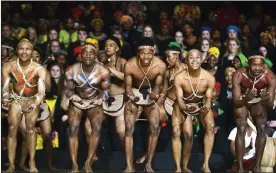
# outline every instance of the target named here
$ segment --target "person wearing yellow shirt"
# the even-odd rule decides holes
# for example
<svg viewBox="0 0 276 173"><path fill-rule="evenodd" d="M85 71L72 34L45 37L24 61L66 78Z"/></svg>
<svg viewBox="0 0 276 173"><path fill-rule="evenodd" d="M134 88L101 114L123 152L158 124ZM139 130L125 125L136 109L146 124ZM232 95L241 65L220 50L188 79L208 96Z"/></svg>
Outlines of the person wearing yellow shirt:
<svg viewBox="0 0 276 173"><path fill-rule="evenodd" d="M12 24L13 22L12 32L12 36L17 38L19 40L24 36L26 35L26 29L22 28L20 25L22 18L21 18L19 13L14 13L13 15Z"/></svg>
<svg viewBox="0 0 276 173"><path fill-rule="evenodd" d="M68 48L70 43L76 42L78 39L78 30L77 32L74 28L74 22L72 18L70 17L66 19L64 23L65 24L65 28L60 31L59 34L59 42L63 44L66 49Z"/></svg>

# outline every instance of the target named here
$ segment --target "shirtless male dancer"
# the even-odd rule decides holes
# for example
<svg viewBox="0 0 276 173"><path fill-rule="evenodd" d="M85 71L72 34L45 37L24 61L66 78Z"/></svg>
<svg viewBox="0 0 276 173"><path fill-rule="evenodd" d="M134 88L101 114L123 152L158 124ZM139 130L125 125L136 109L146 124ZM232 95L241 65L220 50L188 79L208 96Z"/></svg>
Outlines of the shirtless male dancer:
<svg viewBox="0 0 276 173"><path fill-rule="evenodd" d="M14 172L15 166L14 162L15 158L17 142L17 132L20 124L26 127L27 144L29 152L30 158L29 164L30 172L38 172L35 163L36 139L36 134L35 125L37 121L38 115L40 109L40 105L44 98L45 93L45 89L46 71L41 65L37 63L32 60L33 45L30 41L26 39L22 39L19 43L17 47L17 52L18 58L15 60L4 64L2 71L3 79L2 93L3 93L2 107L8 110L8 121L9 127L7 144L8 148L9 167L6 172ZM11 93L10 94L9 85L10 81L13 84ZM25 118L25 124L21 123L23 115Z"/></svg>
<svg viewBox="0 0 276 173"><path fill-rule="evenodd" d="M215 87L215 81L214 77L205 70L201 68L202 59L200 51L195 49L191 49L186 56L186 60L188 68L179 73L175 77L174 84L177 103L174 105L174 109L172 117L173 135L173 151L177 169L176 168L176 172L191 172L187 167L192 149L192 145L193 133L191 116L196 116L205 129L204 144L204 162L202 167L202 171L206 172L210 172L209 165L209 159L212 151L214 140L214 118L211 110L211 103L213 90ZM180 169L181 151L181 142L180 138L181 128L184 134L185 140L183 154L183 170Z"/></svg>
<svg viewBox="0 0 276 173"><path fill-rule="evenodd" d="M102 108L102 104L103 100L107 100L108 96L108 91L110 84L110 71L100 63L95 62L96 56L96 50L94 46L85 44L82 48L81 57L83 62L74 64L66 69L65 89L65 93L66 97L70 100L68 111L67 110L69 121L69 150L73 166L72 167L72 172L78 172L77 158L78 148L78 132L81 119L83 113L86 113L91 125L92 133L89 137L89 147L87 159L84 166L84 170L87 172L93 172L90 164L93 157L96 151L99 141L102 122L104 120L104 116Z"/></svg>
<svg viewBox="0 0 276 173"><path fill-rule="evenodd" d="M42 133L44 146L47 154L48 164L48 168L51 172L56 170L53 165L52 156L53 147L51 134L52 130L51 122L53 117L53 112L50 112L49 108L46 102L42 101L40 105L40 110L36 124L40 127ZM28 151L26 131L24 124L21 125L25 128L24 129L20 129L24 140L22 142L22 146L20 158L19 166L22 170L26 171L30 170L25 166L25 162L28 154ZM46 69L46 78L45 85L46 93L51 91L51 78L50 74ZM37 56L38 52L37 51L33 51L33 61L34 61L40 64L40 56ZM24 116L23 115L21 123L26 120Z"/></svg>
<svg viewBox="0 0 276 173"><path fill-rule="evenodd" d="M174 88L174 79L175 75L185 69L187 69L187 65L182 63L180 60L181 51L180 46L181 45L175 42L170 42L168 46L168 48L165 53L166 57L167 65L168 68L165 74L162 92L158 100L158 105L165 108L165 114L172 116L173 109L173 105L176 100L176 98ZM140 158L135 162L139 163L143 163L146 159L147 157L147 153ZM162 117L160 117L161 119L160 120L162 121Z"/></svg>
<svg viewBox="0 0 276 173"><path fill-rule="evenodd" d="M158 138L160 129L159 120L160 119L159 114L160 112L156 102L161 92L161 87L163 83L163 79L166 71L166 66L164 62L158 58L154 56L154 41L150 38L143 38L140 43L138 50L138 56L132 58L126 62L124 70L125 77L124 80L126 90L126 94L129 100L125 106L125 110L124 110L126 130L125 141L125 147L127 167L124 172L133 172L135 171L133 163L133 135L135 124L135 122L139 116L138 115L138 111L139 107L143 107L143 111L147 117L149 122L150 133L148 149L147 163L145 169L146 172L153 172L151 164L157 143Z"/></svg>
<svg viewBox="0 0 276 173"><path fill-rule="evenodd" d="M116 131L121 141L122 145L124 145L125 128L124 115L124 96L125 90L123 81L124 79L124 75L123 71L126 60L122 58L119 56L120 48L120 42L116 37L112 36L106 40L105 45L105 51L108 58L108 61L107 66L111 72L111 83L109 91L109 99L104 102L103 103L103 109L105 114L112 116L116 119L115 120ZM89 136L91 132L92 133L89 123L90 122L86 120L85 127L87 136L88 134Z"/></svg>
<svg viewBox="0 0 276 173"><path fill-rule="evenodd" d="M273 108L273 104L275 96L275 89L276 85L275 76L270 70L264 68L264 57L257 55L248 58L248 66L243 68L238 69L233 76L233 87L232 94L233 92L234 113L234 117L237 127L237 136L235 141L236 155L238 163L238 172L244 172L242 163L243 157L245 150L245 143L244 138L246 133L247 125L247 117L249 112L257 129L255 165L253 169L254 172L260 172L260 165L263 154L266 141L266 132L267 114L268 110Z"/></svg>

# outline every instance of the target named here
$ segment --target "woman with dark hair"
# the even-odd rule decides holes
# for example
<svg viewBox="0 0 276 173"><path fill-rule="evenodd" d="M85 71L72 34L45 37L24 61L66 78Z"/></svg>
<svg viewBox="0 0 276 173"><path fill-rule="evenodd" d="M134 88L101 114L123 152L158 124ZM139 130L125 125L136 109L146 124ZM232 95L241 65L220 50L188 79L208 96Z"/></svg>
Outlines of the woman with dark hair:
<svg viewBox="0 0 276 173"><path fill-rule="evenodd" d="M265 58L264 60L265 62L266 68L267 68L271 69L275 74L275 67L272 62L270 58L270 55L268 55L267 47L265 46L260 46L259 49L259 54Z"/></svg>
<svg viewBox="0 0 276 173"><path fill-rule="evenodd" d="M134 56L134 54L132 50L132 48L130 44L124 40L124 38L122 34L122 30L119 26L115 25L110 28L110 36L113 36L120 40L120 44L121 50L120 48L121 53L120 55L121 57L126 59L127 60Z"/></svg>
<svg viewBox="0 0 276 173"><path fill-rule="evenodd" d="M243 51L246 56L250 56L258 52L256 52L257 46L257 42L253 35L252 34L250 25L247 23L243 23L245 24L241 25L241 34L238 36L240 36L239 40L241 41L241 47Z"/></svg>
<svg viewBox="0 0 276 173"><path fill-rule="evenodd" d="M228 134L235 126L235 122L233 116L233 111L232 94L232 86L233 88L232 79L234 72L235 74L236 69L232 67L229 67L225 69L224 75L225 79L222 86L220 95L219 96L219 101L221 104L226 114L227 118L227 128Z"/></svg>
<svg viewBox="0 0 276 173"><path fill-rule="evenodd" d="M185 37L184 45L188 46L187 47L187 49L188 51L194 48L195 48L197 41L197 36L194 35L194 29L192 23L186 22L183 27L184 39Z"/></svg>
<svg viewBox="0 0 276 173"><path fill-rule="evenodd" d="M199 49L201 52L201 54L202 62L208 63L207 62L208 51L211 46L211 44L210 40L209 40L205 38L203 38L200 42Z"/></svg>
<svg viewBox="0 0 276 173"><path fill-rule="evenodd" d="M54 107L54 116L53 114L54 122L54 129L58 132L59 136L59 148L64 150L67 146L67 129L68 125L66 121L68 119L68 115L61 109L61 97L63 90L65 77L61 72L61 67L56 63L57 64L52 64L49 69L50 69L51 81L51 88L50 92L47 93L45 97L48 101L49 100L55 101L55 104L51 106Z"/></svg>
<svg viewBox="0 0 276 173"><path fill-rule="evenodd" d="M184 38L182 31L176 31L175 34L175 42L179 44L180 45L181 53L180 58L181 62L184 62L184 60L188 52L186 50L186 46L183 44Z"/></svg>

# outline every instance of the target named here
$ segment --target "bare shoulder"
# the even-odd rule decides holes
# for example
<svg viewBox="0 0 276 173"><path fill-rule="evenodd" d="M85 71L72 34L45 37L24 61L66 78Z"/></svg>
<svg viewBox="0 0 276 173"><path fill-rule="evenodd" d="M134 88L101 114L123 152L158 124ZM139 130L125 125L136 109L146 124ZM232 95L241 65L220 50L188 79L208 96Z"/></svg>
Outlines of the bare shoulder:
<svg viewBox="0 0 276 173"><path fill-rule="evenodd" d="M119 61L121 65L124 65L127 61L127 60L121 57L119 57Z"/></svg>
<svg viewBox="0 0 276 173"><path fill-rule="evenodd" d="M80 63L76 63L72 65L70 65L70 66L66 68L66 72L72 71L72 70L80 68Z"/></svg>
<svg viewBox="0 0 276 173"><path fill-rule="evenodd" d="M157 67L162 73L165 73L167 67L164 61L157 57L154 57L153 60L153 67Z"/></svg>
<svg viewBox="0 0 276 173"><path fill-rule="evenodd" d="M132 69L136 67L136 57L133 57L131 58L127 61L125 62L124 67L126 70Z"/></svg>
<svg viewBox="0 0 276 173"><path fill-rule="evenodd" d="M176 74L176 75L174 78L175 83L176 81L180 82L183 81L184 77L185 78L187 72L184 70Z"/></svg>
<svg viewBox="0 0 276 173"><path fill-rule="evenodd" d="M182 65L185 70L189 68L188 67L187 64L183 63L182 64Z"/></svg>
<svg viewBox="0 0 276 173"><path fill-rule="evenodd" d="M14 67L16 65L16 61L12 61L10 62L4 63L2 67L2 71L6 72L10 72L10 71L13 65Z"/></svg>
<svg viewBox="0 0 276 173"><path fill-rule="evenodd" d="M246 68L242 67L244 68L240 68L235 71L237 72L234 72L233 77L233 79L240 78L243 73L246 73Z"/></svg>
<svg viewBox="0 0 276 173"><path fill-rule="evenodd" d="M102 74L110 74L110 72L109 68L101 63L98 62L97 65L99 69Z"/></svg>
<svg viewBox="0 0 276 173"><path fill-rule="evenodd" d="M267 75L268 73L267 77L269 81L275 81L276 79L276 77L274 73L269 69L267 69Z"/></svg>

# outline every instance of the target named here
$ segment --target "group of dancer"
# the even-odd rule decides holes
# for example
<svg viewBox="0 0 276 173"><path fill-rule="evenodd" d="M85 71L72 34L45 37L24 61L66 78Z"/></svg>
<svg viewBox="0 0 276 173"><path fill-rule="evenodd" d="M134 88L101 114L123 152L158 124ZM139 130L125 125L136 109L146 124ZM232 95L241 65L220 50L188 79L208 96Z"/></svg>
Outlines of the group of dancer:
<svg viewBox="0 0 276 173"><path fill-rule="evenodd" d="M138 46L137 55L127 61L119 56L120 48L120 41L114 37L109 37L105 43L105 51L109 61L103 63L98 62L97 51L93 44L86 43L81 49L81 61L67 68L65 74L65 87L61 107L67 112L69 125L69 151L72 162L72 172L79 172L77 158L79 145L78 140L78 133L82 115L86 115L85 132L88 144L88 152L84 167L85 172L92 172L92 164L97 159L96 152L100 137L102 123L106 116L113 116L116 124L116 131L125 149L126 163L125 172L135 172L133 150L133 134L136 121L142 113L147 117L149 126L147 152L135 162L140 163L146 161L145 172L153 172L152 161L157 144L160 130L160 124L168 119L167 115L171 116L173 129L172 138L172 144L173 154L176 166L175 172L193 172L188 167L193 141L192 115L196 117L205 129L204 144L204 162L201 171L210 172L209 161L214 141L214 118L211 108L212 97L216 82L215 77L201 67L202 61L201 51L194 49L190 50L185 58L185 64L180 61L181 52L180 47L177 43L170 43L166 52L166 63L155 55L155 42L150 38L143 38ZM50 121L51 117L42 118L39 112L44 102L45 93L49 90L49 75L46 69L32 59L33 47L30 41L22 39L17 46L17 59L6 63L2 68L3 81L2 92L2 109L8 110L8 151L9 167L7 172L15 172L15 156L17 144L17 133L19 128L25 140L25 155L20 162L20 167L33 172L38 172L35 163L36 132L35 127L39 119ZM267 118L267 112L272 108L275 95L275 75L268 69L264 68L264 56L250 56L248 60L248 66L237 70L233 77L233 88L234 116L237 126L236 153L239 171L243 172L242 158L244 154L244 138L246 131L246 119L250 112L257 129L258 135L256 145L256 160L254 171L260 173L260 164L265 144L265 129ZM49 169L54 171L51 158L51 146L48 153ZM29 152L29 170L24 165L28 150ZM182 131L186 141L182 144L180 139ZM49 134L46 128L45 133L45 140ZM181 167L181 155L184 161ZM46 122L46 127L50 127ZM183 146L183 155L181 152Z"/></svg>

